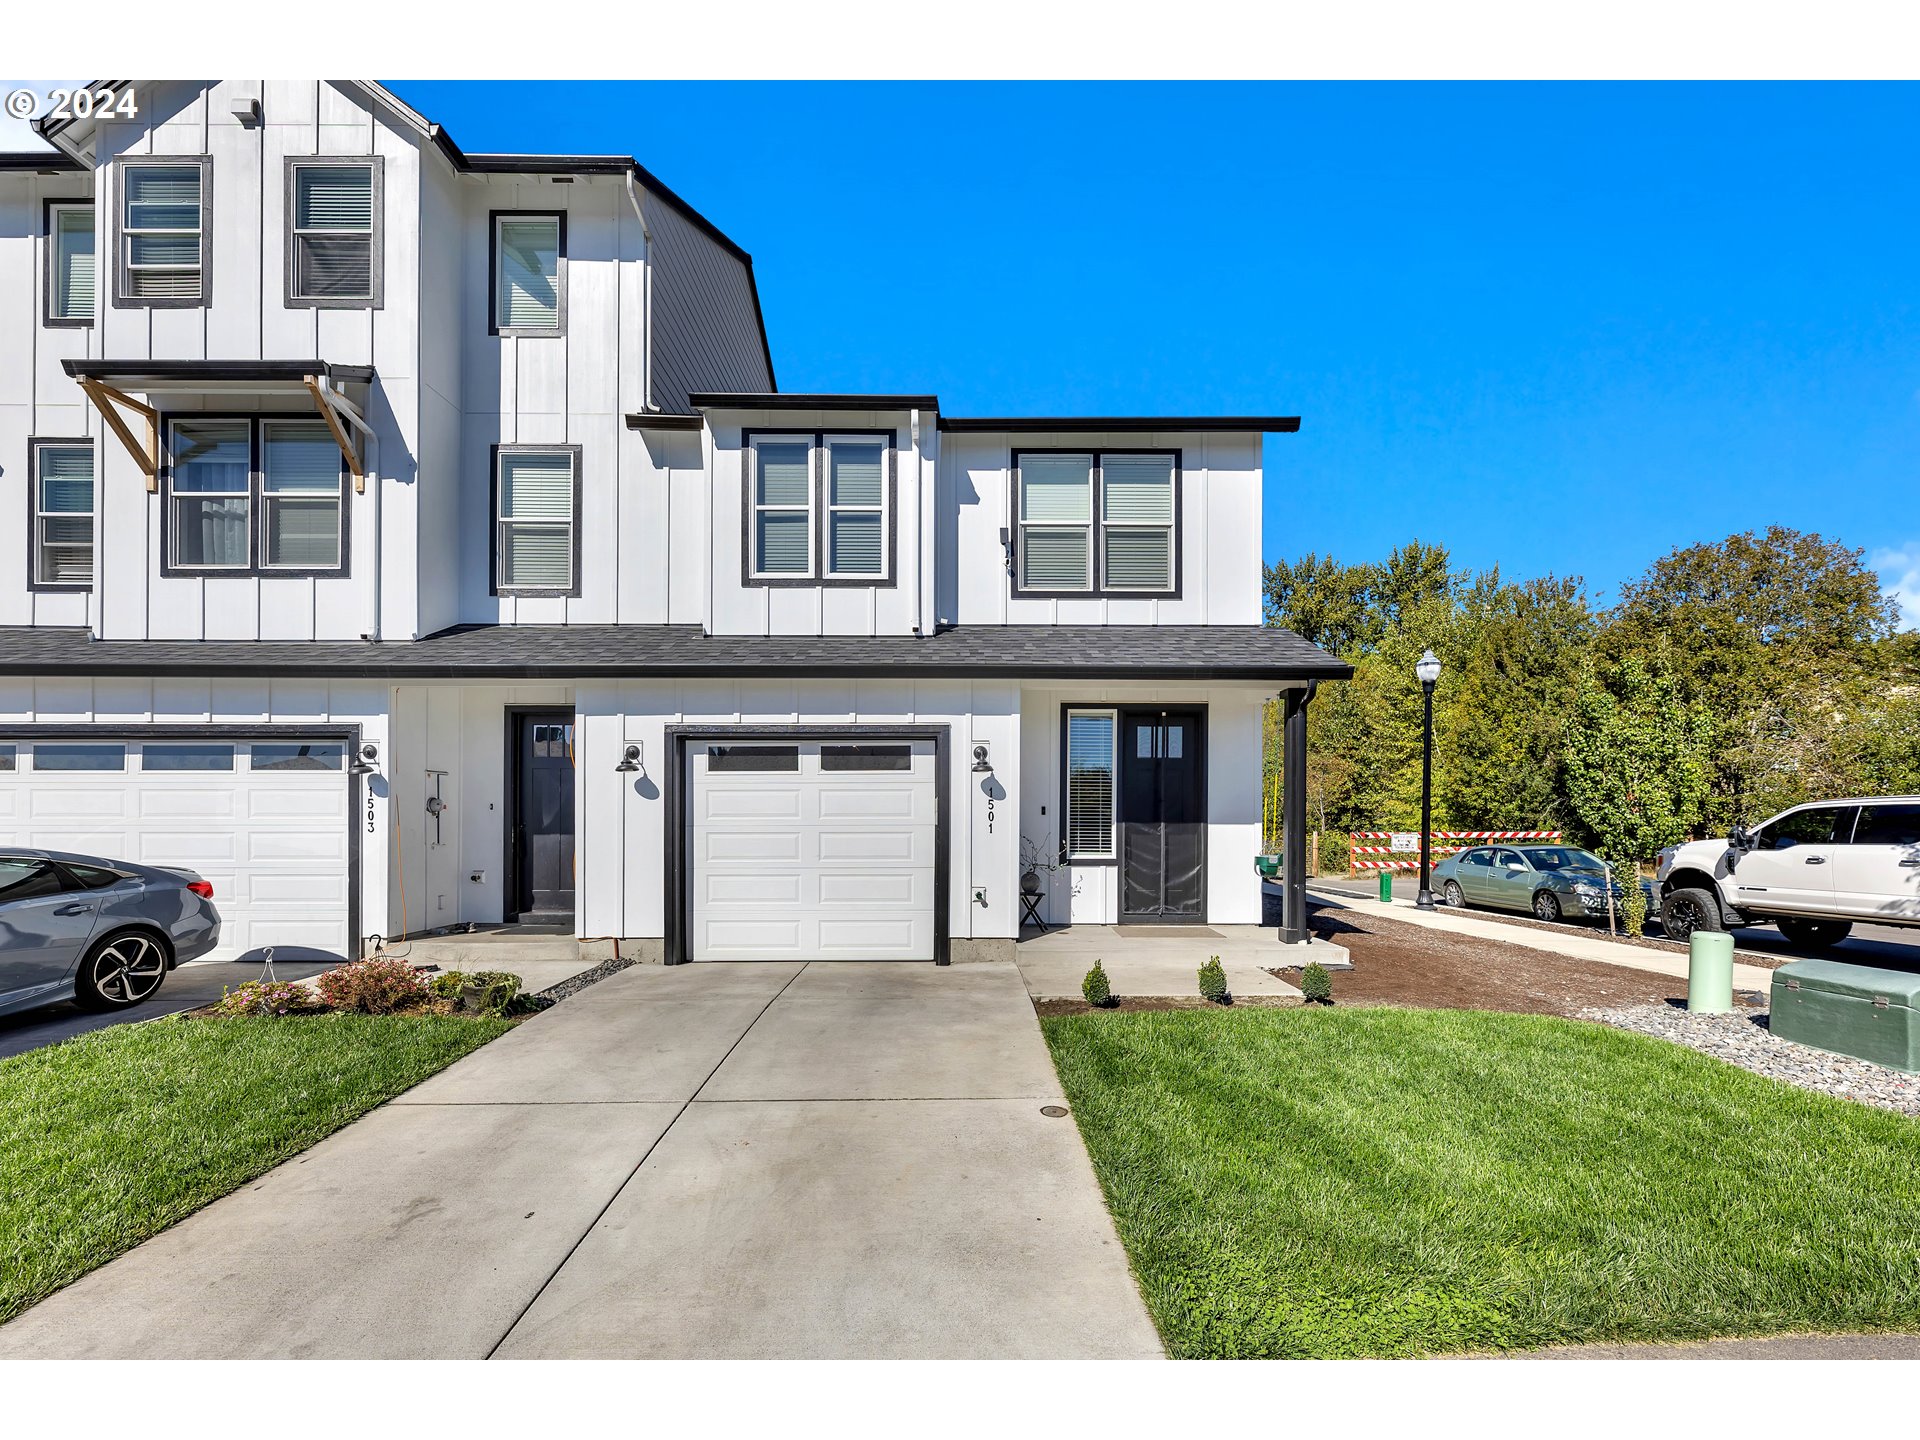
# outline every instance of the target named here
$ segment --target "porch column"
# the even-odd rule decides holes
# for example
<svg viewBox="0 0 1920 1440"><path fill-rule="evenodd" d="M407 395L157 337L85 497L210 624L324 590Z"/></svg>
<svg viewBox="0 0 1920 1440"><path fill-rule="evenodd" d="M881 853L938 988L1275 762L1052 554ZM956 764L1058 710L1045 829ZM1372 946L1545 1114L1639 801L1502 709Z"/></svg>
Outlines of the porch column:
<svg viewBox="0 0 1920 1440"><path fill-rule="evenodd" d="M1306 708L1318 687L1312 682L1284 691L1283 772L1283 909L1280 938L1282 944L1306 943L1309 939L1305 905L1305 883L1307 867L1306 828Z"/></svg>

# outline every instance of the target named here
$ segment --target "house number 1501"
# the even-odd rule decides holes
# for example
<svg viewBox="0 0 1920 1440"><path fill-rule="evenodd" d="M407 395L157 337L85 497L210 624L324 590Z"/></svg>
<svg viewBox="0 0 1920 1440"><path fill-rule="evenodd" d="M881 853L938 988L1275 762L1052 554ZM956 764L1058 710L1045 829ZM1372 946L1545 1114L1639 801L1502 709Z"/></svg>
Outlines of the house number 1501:
<svg viewBox="0 0 1920 1440"><path fill-rule="evenodd" d="M369 834L375 832L375 803L373 795L369 792L366 798L366 829Z"/></svg>

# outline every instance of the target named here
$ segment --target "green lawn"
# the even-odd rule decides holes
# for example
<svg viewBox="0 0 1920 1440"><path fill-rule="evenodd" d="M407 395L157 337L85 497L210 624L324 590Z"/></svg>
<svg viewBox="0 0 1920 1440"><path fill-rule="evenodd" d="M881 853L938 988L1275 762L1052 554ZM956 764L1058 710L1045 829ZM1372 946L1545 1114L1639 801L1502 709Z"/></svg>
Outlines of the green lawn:
<svg viewBox="0 0 1920 1440"><path fill-rule="evenodd" d="M1183 1357L1397 1356L1594 1341L1920 1327L1920 1121L1775 1083L1674 1045L1581 1022L1509 1014L1369 1008L1119 1013L1048 1018L1041 1022L1144 1294L1171 1354Z"/></svg>
<svg viewBox="0 0 1920 1440"><path fill-rule="evenodd" d="M330 1015L306 1018L155 1022L120 1026L0 1061L0 1321L5 1319L289 1157L511 1027L506 1022L446 1017Z"/></svg>

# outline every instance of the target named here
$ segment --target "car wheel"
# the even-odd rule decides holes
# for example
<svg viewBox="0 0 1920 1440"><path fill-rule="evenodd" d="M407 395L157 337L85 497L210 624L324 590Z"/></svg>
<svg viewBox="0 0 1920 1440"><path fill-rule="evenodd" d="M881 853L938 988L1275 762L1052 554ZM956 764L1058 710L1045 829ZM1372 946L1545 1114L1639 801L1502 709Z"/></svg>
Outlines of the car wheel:
<svg viewBox="0 0 1920 1440"><path fill-rule="evenodd" d="M141 931L123 931L99 940L82 960L76 978L75 1003L90 1011L107 1011L129 1008L151 997L160 988L168 969L168 951L156 937Z"/></svg>
<svg viewBox="0 0 1920 1440"><path fill-rule="evenodd" d="M1696 931L1715 932L1724 930L1725 926L1716 898L1708 892L1700 889L1680 889L1668 895L1661 906L1661 922L1666 935L1673 940L1686 941Z"/></svg>
<svg viewBox="0 0 1920 1440"><path fill-rule="evenodd" d="M1443 896L1446 904L1452 907L1464 908L1465 904L1464 892L1456 881L1450 880L1443 885Z"/></svg>
<svg viewBox="0 0 1920 1440"><path fill-rule="evenodd" d="M1557 898L1552 891L1542 890L1535 893L1532 904L1534 915L1543 922L1556 923L1562 919L1562 910Z"/></svg>
<svg viewBox="0 0 1920 1440"><path fill-rule="evenodd" d="M1828 948L1840 942L1851 932L1851 922L1829 920L1782 917L1777 921L1778 927L1784 937L1795 946L1817 949Z"/></svg>

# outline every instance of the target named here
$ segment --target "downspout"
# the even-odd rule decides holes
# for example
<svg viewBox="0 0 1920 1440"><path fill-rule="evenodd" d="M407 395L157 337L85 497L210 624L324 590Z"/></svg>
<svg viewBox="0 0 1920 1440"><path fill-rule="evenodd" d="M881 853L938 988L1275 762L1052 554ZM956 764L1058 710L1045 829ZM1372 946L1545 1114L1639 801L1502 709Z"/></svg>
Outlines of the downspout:
<svg viewBox="0 0 1920 1440"><path fill-rule="evenodd" d="M653 271L651 261L651 235L641 201L641 192L635 179L635 172L630 168L625 174L625 186L629 202L641 226L643 242L642 340L643 384L642 410L648 412L657 411L653 399L653 369L651 361L651 331L653 288Z"/></svg>
<svg viewBox="0 0 1920 1440"><path fill-rule="evenodd" d="M361 638L377 643L382 637L382 577L387 558L383 546L381 497L383 488L378 452L377 438L369 437L366 443L367 455L366 466L369 476L370 521L373 543L372 584L370 598L371 613L368 627Z"/></svg>

